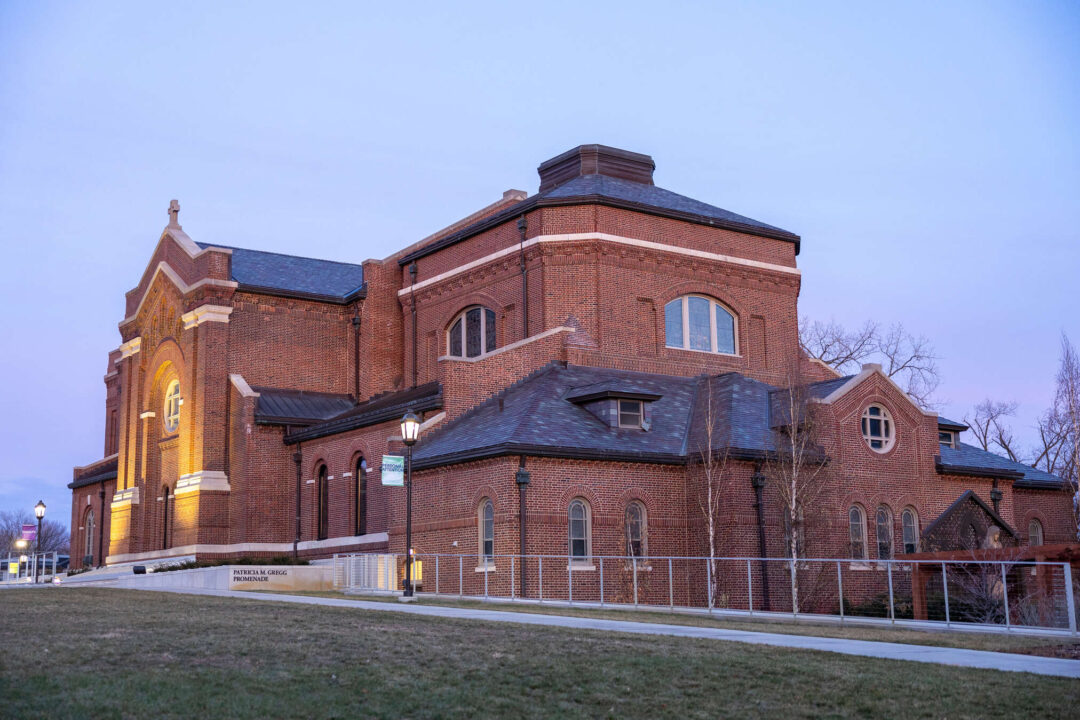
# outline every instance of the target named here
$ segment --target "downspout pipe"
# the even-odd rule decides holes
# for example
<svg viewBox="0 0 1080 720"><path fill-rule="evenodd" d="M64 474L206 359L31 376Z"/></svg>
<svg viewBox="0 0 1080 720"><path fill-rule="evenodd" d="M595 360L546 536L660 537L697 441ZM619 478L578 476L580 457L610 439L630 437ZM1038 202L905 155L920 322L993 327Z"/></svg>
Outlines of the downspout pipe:
<svg viewBox="0 0 1080 720"><path fill-rule="evenodd" d="M768 569L766 559L767 553L763 497L763 492L766 480L765 476L761 471L761 466L759 462L755 467L752 477L752 483L755 494L755 506L757 519L759 547L759 561L762 580L763 602L765 611L771 609L768 575Z"/></svg>
<svg viewBox="0 0 1080 720"><path fill-rule="evenodd" d="M360 350L361 320L359 304L355 305L355 313L351 321L354 332L354 395L358 403L360 399Z"/></svg>
<svg viewBox="0 0 1080 720"><path fill-rule="evenodd" d="M417 313L416 305L415 290L411 290L411 311L412 333L412 387L417 387L418 369L418 354L417 356L418 342ZM409 267L410 283L411 287L415 287L418 271L416 262L414 260Z"/></svg>
<svg viewBox="0 0 1080 720"><path fill-rule="evenodd" d="M524 245L528 223L524 214L517 220L517 226L519 233L519 264L522 283L523 339L529 337L528 306L528 287L526 267L524 252Z"/></svg>
<svg viewBox="0 0 1080 720"><path fill-rule="evenodd" d="M298 443L297 450L293 455L293 459L296 467L296 475L295 498L296 503L295 524L295 533L293 547L293 555L294 559L298 559L298 545L301 533L301 498L302 476L302 459L301 444Z"/></svg>
<svg viewBox="0 0 1080 720"><path fill-rule="evenodd" d="M519 490L519 552L521 556L520 569L520 591L522 599L527 597L526 574L527 536L526 523L526 516L527 510L526 495L527 488L530 482L530 474L525 468L526 456L519 456L519 467L515 475L515 479Z"/></svg>

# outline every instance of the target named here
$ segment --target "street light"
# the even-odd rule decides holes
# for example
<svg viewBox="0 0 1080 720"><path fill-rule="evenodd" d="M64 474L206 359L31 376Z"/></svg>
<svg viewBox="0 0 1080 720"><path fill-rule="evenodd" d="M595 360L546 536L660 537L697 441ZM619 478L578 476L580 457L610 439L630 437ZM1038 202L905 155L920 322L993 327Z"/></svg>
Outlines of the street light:
<svg viewBox="0 0 1080 720"><path fill-rule="evenodd" d="M411 476L412 448L417 441L419 436L421 422L418 416L409 410L403 417L400 424L403 442L406 446L406 477L405 481L407 498L406 527L406 545L407 555L406 559L404 597L413 597L412 574L412 564L413 560L411 538L411 516L412 494Z"/></svg>
<svg viewBox="0 0 1080 720"><path fill-rule="evenodd" d="M26 557L23 553L27 545L27 541L23 538L20 537L15 540L14 545L19 555L19 568L16 574L17 578L21 577L21 571L22 563L26 561Z"/></svg>
<svg viewBox="0 0 1080 720"><path fill-rule="evenodd" d="M34 511L38 525L36 539L36 549L35 554L40 557L41 531L42 521L47 507L41 499L35 506ZM36 556L35 560L35 583L39 582L38 563L38 559Z"/></svg>

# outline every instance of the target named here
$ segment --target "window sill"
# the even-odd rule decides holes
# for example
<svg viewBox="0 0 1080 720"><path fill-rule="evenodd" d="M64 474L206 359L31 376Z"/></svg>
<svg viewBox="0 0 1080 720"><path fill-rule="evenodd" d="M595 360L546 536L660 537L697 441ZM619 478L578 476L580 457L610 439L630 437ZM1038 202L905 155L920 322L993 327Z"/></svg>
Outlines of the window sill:
<svg viewBox="0 0 1080 720"><path fill-rule="evenodd" d="M734 353L714 352L710 350L702 350L683 347L669 346L665 345L665 350L673 350L685 352L701 353L707 355L721 357L739 359L743 357L740 353Z"/></svg>
<svg viewBox="0 0 1080 720"><path fill-rule="evenodd" d="M636 563L636 572L652 572L653 568L650 563L642 562ZM635 569L635 563L629 562L624 564L623 569L628 572L633 572Z"/></svg>
<svg viewBox="0 0 1080 720"><path fill-rule="evenodd" d="M850 570L864 571L868 571L873 569L870 563L866 561L851 561L848 568Z"/></svg>
<svg viewBox="0 0 1080 720"><path fill-rule="evenodd" d="M596 571L596 566L590 562L581 562L573 561L566 567L570 571Z"/></svg>
<svg viewBox="0 0 1080 720"><path fill-rule="evenodd" d="M489 564L485 565L482 565L474 568L474 572L479 573L496 572L496 566L493 564Z"/></svg>

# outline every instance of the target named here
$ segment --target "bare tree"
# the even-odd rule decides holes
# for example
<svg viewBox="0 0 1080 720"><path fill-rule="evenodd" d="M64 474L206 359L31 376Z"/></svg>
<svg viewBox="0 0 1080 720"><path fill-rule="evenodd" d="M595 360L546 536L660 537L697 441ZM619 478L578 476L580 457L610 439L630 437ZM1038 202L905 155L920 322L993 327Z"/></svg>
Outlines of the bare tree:
<svg viewBox="0 0 1080 720"><path fill-rule="evenodd" d="M1078 540L1080 540L1080 355L1063 332L1061 340L1061 358L1057 376L1054 403L1050 411L1054 419L1053 426L1059 438L1059 451L1054 467L1054 473L1063 479L1065 491L1072 495L1073 525Z"/></svg>
<svg viewBox="0 0 1080 720"><path fill-rule="evenodd" d="M781 506L786 531L785 535L786 553L792 560L790 579L793 611L799 611L799 559L803 550L801 538L805 536L805 523L824 487L826 459L823 449L817 440L816 408L812 405L808 386L798 374L797 365L793 363L785 387L771 394L772 414L780 422L774 422L773 446L763 467L767 485L771 487Z"/></svg>
<svg viewBox="0 0 1080 720"><path fill-rule="evenodd" d="M880 363L884 373L898 383L914 401L925 408L933 406L933 394L941 382L935 350L927 337L911 334L899 323L883 329L880 325L869 321L856 330L849 331L834 321L826 323L804 319L800 324L800 343L805 353L842 373L852 373L858 371L863 363L872 361Z"/></svg>
<svg viewBox="0 0 1080 720"><path fill-rule="evenodd" d="M986 399L975 406L974 414L965 414L964 421L969 427L978 444L986 451L999 450L1016 462L1020 459L1016 448L1012 431L1006 419L1015 415L1018 405L1013 401L1003 402Z"/></svg>
<svg viewBox="0 0 1080 720"><path fill-rule="evenodd" d="M15 540L21 537L21 530L23 525L32 525L37 526L37 521L29 511L23 510L16 511L0 511L0 552L7 552L13 550ZM41 527L40 548L43 552L68 552L70 543L68 530L62 523L48 519L43 519ZM38 546L36 541L29 550L36 550Z"/></svg>
<svg viewBox="0 0 1080 720"><path fill-rule="evenodd" d="M729 454L726 442L723 449L718 448L717 436L724 429L719 426L719 413L714 402L713 391L714 378L708 377L703 380L706 389L700 434L696 440L698 458L701 464L701 470L704 487L698 498L698 502L706 527L709 557L716 558L718 554L718 536L720 528L720 516L722 500L728 477L727 469ZM719 569L712 559L710 596L716 599L719 583Z"/></svg>

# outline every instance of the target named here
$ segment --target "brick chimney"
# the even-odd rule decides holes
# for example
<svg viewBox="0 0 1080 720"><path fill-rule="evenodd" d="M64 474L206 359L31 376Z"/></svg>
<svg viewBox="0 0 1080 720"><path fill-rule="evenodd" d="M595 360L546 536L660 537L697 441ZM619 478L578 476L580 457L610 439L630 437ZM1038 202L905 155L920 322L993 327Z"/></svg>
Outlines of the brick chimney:
<svg viewBox="0 0 1080 720"><path fill-rule="evenodd" d="M538 167L541 183L538 191L543 192L555 188L577 177L595 174L618 178L649 185L654 185L652 176L656 165L650 156L602 145L592 144L579 146L544 162Z"/></svg>

